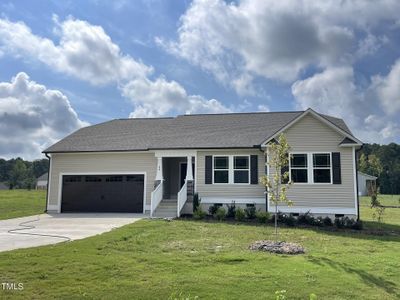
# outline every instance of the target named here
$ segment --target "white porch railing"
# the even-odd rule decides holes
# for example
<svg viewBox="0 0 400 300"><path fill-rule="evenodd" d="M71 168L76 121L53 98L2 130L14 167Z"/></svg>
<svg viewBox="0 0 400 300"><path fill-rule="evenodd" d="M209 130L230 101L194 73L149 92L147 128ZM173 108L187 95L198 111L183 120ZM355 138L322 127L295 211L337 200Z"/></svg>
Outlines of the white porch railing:
<svg viewBox="0 0 400 300"><path fill-rule="evenodd" d="M183 207L187 200L187 182L186 180L180 191L178 192L177 197L177 216L179 219L181 211Z"/></svg>
<svg viewBox="0 0 400 300"><path fill-rule="evenodd" d="M151 196L151 205L150 216L152 217L155 210L161 201L163 197L163 182L161 181L157 187L152 191Z"/></svg>

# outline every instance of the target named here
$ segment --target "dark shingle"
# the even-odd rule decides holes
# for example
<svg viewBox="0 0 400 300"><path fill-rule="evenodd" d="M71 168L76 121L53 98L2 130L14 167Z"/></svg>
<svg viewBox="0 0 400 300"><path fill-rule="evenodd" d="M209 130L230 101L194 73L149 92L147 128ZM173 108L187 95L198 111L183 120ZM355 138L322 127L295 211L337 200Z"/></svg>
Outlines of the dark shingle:
<svg viewBox="0 0 400 300"><path fill-rule="evenodd" d="M47 172L43 174L37 178L37 181L47 181L48 179L48 173Z"/></svg>
<svg viewBox="0 0 400 300"><path fill-rule="evenodd" d="M303 113L303 111L291 112L247 113L182 115L172 118L119 119L83 128L70 135L48 148L43 152L81 152L104 151L135 151L153 149L201 148L245 148L259 145L297 117ZM321 115L343 130L351 134L342 119Z"/></svg>

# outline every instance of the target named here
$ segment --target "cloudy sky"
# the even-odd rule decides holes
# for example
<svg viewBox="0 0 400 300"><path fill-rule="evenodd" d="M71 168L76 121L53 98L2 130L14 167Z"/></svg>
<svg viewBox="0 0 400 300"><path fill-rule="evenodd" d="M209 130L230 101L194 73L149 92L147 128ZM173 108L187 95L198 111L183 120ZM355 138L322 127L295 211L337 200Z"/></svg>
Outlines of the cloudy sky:
<svg viewBox="0 0 400 300"><path fill-rule="evenodd" d="M80 127L116 118L170 116L187 113L205 113L259 111L303 110L310 107L320 112L344 118L355 134L365 142L387 143L400 141L400 0L360 1L289 1L261 0L224 2L216 0L182 1L169 0L117 1L27 1L2 1L0 5L0 157L9 158L19 156L29 159L41 157L40 150Z"/></svg>

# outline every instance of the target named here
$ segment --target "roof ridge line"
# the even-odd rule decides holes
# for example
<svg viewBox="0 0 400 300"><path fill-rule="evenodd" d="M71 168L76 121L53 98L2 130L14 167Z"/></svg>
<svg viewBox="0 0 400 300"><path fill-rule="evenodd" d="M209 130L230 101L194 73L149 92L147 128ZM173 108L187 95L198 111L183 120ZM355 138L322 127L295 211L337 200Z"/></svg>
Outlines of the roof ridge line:
<svg viewBox="0 0 400 300"><path fill-rule="evenodd" d="M304 112L304 110L297 110L299 111L293 110L295 111L278 111L260 112L261 111L253 112L238 112L220 113L207 113L191 114L187 114L177 115L177 117L192 116L212 115L230 115L249 114L263 114L282 113L295 113Z"/></svg>

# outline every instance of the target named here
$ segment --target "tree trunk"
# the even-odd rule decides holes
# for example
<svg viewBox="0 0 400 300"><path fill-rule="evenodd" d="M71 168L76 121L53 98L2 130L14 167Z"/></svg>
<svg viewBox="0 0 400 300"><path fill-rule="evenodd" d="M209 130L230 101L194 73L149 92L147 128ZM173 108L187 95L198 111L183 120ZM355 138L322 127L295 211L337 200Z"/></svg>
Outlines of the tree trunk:
<svg viewBox="0 0 400 300"><path fill-rule="evenodd" d="M275 204L275 219L274 217L275 221L274 219L275 223L275 240L277 243L278 232L277 217L278 217L277 212L277 201Z"/></svg>

